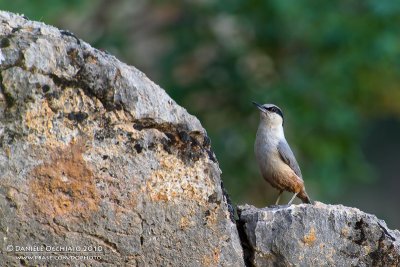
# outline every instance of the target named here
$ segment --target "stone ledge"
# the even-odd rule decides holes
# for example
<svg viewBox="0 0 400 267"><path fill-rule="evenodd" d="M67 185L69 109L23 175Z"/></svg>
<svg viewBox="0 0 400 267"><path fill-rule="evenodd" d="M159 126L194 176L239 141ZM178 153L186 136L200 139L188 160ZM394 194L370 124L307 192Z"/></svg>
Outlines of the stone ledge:
<svg viewBox="0 0 400 267"><path fill-rule="evenodd" d="M317 201L314 205L306 204L286 206L275 206L259 209L249 205L238 206L239 222L247 238L251 264L255 266L400 266L400 231L388 229L384 221L380 220L375 216L363 212L355 208L346 207L341 205L327 205Z"/></svg>

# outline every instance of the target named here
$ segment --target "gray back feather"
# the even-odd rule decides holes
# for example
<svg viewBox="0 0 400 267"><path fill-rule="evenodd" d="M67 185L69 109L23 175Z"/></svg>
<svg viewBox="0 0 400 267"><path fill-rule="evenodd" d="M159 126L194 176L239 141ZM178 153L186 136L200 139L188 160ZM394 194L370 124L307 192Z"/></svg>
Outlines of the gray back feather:
<svg viewBox="0 0 400 267"><path fill-rule="evenodd" d="M301 170L291 149L286 141L280 141L277 148L278 148L278 151L282 159L286 164L290 166L290 167L295 173L295 174L301 178L302 178Z"/></svg>

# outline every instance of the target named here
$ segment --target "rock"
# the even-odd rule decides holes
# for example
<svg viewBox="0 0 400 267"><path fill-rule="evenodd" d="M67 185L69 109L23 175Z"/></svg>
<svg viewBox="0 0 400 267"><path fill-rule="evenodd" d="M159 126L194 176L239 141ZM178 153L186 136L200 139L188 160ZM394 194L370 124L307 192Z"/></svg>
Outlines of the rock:
<svg viewBox="0 0 400 267"><path fill-rule="evenodd" d="M70 33L11 13L0 12L0 69L1 73L0 120L0 266L34 265L55 266L63 265L120 266L124 265L143 266L244 266L241 244L235 224L231 219L228 203L221 187L220 171L205 131L198 120L177 104L159 87L138 70L119 61L115 57L93 48ZM61 258L80 255L87 257L79 260ZM16 256L35 256L36 258L20 258Z"/></svg>
<svg viewBox="0 0 400 267"><path fill-rule="evenodd" d="M316 201L315 205L306 204L287 206L277 206L269 208L258 209L252 206L246 205L238 207L239 221L243 231L242 236L246 238L250 262L255 266L400 266L400 232L396 230L389 230L384 221L378 219L372 215L364 213L355 208L351 208L340 205L327 205Z"/></svg>

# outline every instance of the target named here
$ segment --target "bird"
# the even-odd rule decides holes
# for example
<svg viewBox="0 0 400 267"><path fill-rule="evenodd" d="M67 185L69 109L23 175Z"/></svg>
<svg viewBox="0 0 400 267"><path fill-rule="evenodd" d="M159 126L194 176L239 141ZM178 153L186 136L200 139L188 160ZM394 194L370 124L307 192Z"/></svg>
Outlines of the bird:
<svg viewBox="0 0 400 267"><path fill-rule="evenodd" d="M252 103L260 110L260 120L256 136L254 147L255 156L261 173L264 179L268 182L275 188L280 190L275 205L278 205L283 191L287 191L295 193L287 205L291 205L296 196L301 199L303 203L311 203L311 200L306 192L300 168L294 155L284 135L284 116L282 110L277 106L273 104L259 104L253 101Z"/></svg>

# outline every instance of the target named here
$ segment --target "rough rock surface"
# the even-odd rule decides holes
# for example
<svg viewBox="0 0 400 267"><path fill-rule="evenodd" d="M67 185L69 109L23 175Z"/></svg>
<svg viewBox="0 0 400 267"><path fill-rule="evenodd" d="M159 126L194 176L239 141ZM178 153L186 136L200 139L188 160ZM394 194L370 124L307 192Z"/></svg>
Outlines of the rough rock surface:
<svg viewBox="0 0 400 267"><path fill-rule="evenodd" d="M94 49L68 32L6 12L0 12L0 230L0 266L33 265L86 265L177 266L243 266L242 250L235 224L231 220L227 202L221 187L220 172L205 131L198 120L177 104L160 88L134 67L125 65L109 54ZM17 247L30 247L46 250L59 247L80 248L103 248L99 253L92 252L66 254L58 251L50 253L18 253ZM18 255L66 256L75 255L96 256L85 260L17 259Z"/></svg>
<svg viewBox="0 0 400 267"><path fill-rule="evenodd" d="M239 219L242 229L246 235L244 242L248 245L249 261L255 266L400 266L400 232L396 230L389 230L384 221L378 219L372 215L364 213L355 208L351 208L340 205L327 205L316 201L315 205L304 204L288 206L278 206L260 209L247 205L238 207Z"/></svg>

